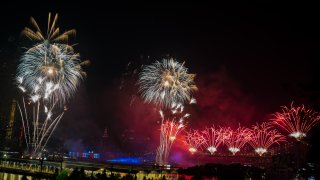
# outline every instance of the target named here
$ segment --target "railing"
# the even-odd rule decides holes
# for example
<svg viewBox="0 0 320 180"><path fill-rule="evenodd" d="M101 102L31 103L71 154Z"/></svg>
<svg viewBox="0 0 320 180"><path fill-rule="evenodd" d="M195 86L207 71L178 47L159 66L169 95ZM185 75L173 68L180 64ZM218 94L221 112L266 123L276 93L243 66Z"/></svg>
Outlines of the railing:
<svg viewBox="0 0 320 180"><path fill-rule="evenodd" d="M57 167L53 165L40 164L42 163L40 162L29 162L21 160L21 161L9 159L0 159L0 168L3 169L9 169L14 170L27 172L34 173L39 173L54 174L54 171L55 173Z"/></svg>

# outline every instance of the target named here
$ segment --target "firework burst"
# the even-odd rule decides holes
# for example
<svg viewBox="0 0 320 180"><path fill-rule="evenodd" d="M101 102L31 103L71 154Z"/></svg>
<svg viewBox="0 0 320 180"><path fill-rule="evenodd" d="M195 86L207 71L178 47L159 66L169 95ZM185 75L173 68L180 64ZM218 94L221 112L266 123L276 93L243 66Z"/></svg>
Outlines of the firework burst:
<svg viewBox="0 0 320 180"><path fill-rule="evenodd" d="M230 129L232 128L225 128L223 131L223 137L224 141L223 142L228 146L228 150L234 155L241 150L242 147L249 141L251 137L251 133L249 129L240 126L235 130Z"/></svg>
<svg viewBox="0 0 320 180"><path fill-rule="evenodd" d="M160 115L162 119L160 137L160 144L157 150L156 162L160 165L167 165L170 151L172 144L181 130L185 125L185 118L187 118L191 115L187 113L183 113L186 102L190 104L196 103L196 99L192 98L192 93L197 90L194 80L195 74L188 74L188 71L184 64L178 62L173 59L163 59L161 62L157 61L151 65L145 66L140 74L138 83L140 86L140 91L144 100L149 103L153 102L157 106L163 108L165 111L160 110ZM163 112L169 110L170 118L164 117L169 114ZM166 121L163 119L170 119Z"/></svg>
<svg viewBox="0 0 320 180"><path fill-rule="evenodd" d="M274 129L272 129L272 127L270 123L263 122L263 123L259 125L260 124L255 125L251 130L251 137L249 141L248 142L255 150L255 152L259 154L261 156L265 153L266 153L268 148L274 144L279 144L279 142L286 141L285 136L284 136L276 130Z"/></svg>
<svg viewBox="0 0 320 180"><path fill-rule="evenodd" d="M199 133L199 132L195 130L191 130L187 132L186 131L185 139L185 143L188 147L189 152L192 154L196 153L201 147L202 144L205 143L206 140L204 136Z"/></svg>
<svg viewBox="0 0 320 180"><path fill-rule="evenodd" d="M314 126L319 122L320 118L320 114L314 110L305 108L304 105L296 107L294 107L292 102L290 107L283 106L282 108L282 112L278 112L274 114L274 118L272 119L272 123L277 125L289 133L289 136L293 137L297 140L299 141L303 138L307 136L307 134L311 129Z"/></svg>
<svg viewBox="0 0 320 180"><path fill-rule="evenodd" d="M30 93L30 96L34 101L38 99L37 97L42 97L50 101L57 101L61 105L75 93L80 81L86 75L82 70L81 66L89 62L87 61L81 62L79 58L80 58L78 53L74 53L73 49L69 46L64 44L53 44L45 45L42 43L31 48L24 53L18 66L17 73L17 81L19 88Z"/></svg>
<svg viewBox="0 0 320 180"><path fill-rule="evenodd" d="M66 108L65 104L67 100L73 96L76 91L81 79L86 75L82 70L81 66L86 64L90 61L81 62L79 58L79 54L75 53L72 47L66 44L58 43L53 42L62 42L68 39L68 37L74 30L68 31L60 35L59 28L56 28L57 14L51 25L51 14L49 14L47 36L43 35L35 20L31 17L31 21L36 30L35 32L28 28L25 28L22 33L32 40L41 42L27 50L23 55L18 66L16 78L18 86L23 94L21 105L18 102L18 107L20 111L27 148L31 156L40 156L48 141L55 130L63 115Z"/></svg>
<svg viewBox="0 0 320 180"><path fill-rule="evenodd" d="M184 63L180 63L172 59L163 59L161 62L157 61L150 65L144 67L141 74L139 78L140 90L145 101L149 103L152 102L159 106L162 106L168 108L175 104L185 104L185 102L190 101L193 92L197 90L197 88L194 82L195 74L189 74L187 69L184 65Z"/></svg>
<svg viewBox="0 0 320 180"><path fill-rule="evenodd" d="M216 129L214 126L210 128L206 128L203 132L202 130L202 134L205 139L204 143L203 141L203 147L204 145L205 149L209 151L211 155L215 153L220 145L223 141L223 128Z"/></svg>

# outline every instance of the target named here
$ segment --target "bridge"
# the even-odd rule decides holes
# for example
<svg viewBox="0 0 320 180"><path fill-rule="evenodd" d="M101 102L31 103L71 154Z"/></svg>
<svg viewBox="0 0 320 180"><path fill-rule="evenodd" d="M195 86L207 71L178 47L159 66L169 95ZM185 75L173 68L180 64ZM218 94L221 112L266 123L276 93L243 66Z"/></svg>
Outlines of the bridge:
<svg viewBox="0 0 320 180"><path fill-rule="evenodd" d="M0 158L0 172L30 176L40 178L50 178L56 173L62 170L66 171L70 174L74 169L79 168L84 168L85 172L87 176L94 176L99 173L105 171L107 175L111 175L111 173L118 174L121 176L124 176L128 174L132 174L143 177L144 176L151 179L151 178L155 179L160 178L164 175L171 176L179 175L176 172L177 168L166 169L162 167L158 167L147 165L132 165L118 164L104 163L90 162L68 161L59 161L61 162L53 161L47 161L39 159L29 159L7 158Z"/></svg>

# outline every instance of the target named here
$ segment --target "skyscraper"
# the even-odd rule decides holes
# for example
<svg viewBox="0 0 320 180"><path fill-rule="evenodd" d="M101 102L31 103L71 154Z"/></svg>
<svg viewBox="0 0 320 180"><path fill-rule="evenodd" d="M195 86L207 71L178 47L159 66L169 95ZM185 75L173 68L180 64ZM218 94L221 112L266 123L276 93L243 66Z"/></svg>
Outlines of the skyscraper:
<svg viewBox="0 0 320 180"><path fill-rule="evenodd" d="M16 105L16 100L12 100L11 108L10 109L9 117L8 121L9 120L5 130L6 134L5 132L5 150L10 150L10 147L12 147L13 138L14 130L15 121Z"/></svg>

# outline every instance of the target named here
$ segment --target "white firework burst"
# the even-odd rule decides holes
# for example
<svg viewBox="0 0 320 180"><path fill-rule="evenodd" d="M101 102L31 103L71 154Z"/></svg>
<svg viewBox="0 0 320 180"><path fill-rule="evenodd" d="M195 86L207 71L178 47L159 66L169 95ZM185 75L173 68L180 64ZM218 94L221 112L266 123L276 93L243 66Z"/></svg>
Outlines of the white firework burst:
<svg viewBox="0 0 320 180"><path fill-rule="evenodd" d="M174 104L184 104L192 99L192 93L197 90L194 80L196 74L189 74L187 69L184 65L184 63L180 63L175 60L171 58L172 59L163 59L161 62L157 61L150 65L144 67L141 74L139 78L140 90L145 101L149 103L152 102L159 106L166 107L170 107Z"/></svg>
<svg viewBox="0 0 320 180"><path fill-rule="evenodd" d="M41 31L35 20L31 16L31 21L34 31L29 28L23 30L22 34L32 40L39 42L24 53L21 58L17 70L16 80L18 88L23 92L22 101L17 103L21 116L23 131L28 153L32 157L41 157L41 154L50 138L57 127L67 108L65 105L66 101L74 95L80 83L80 81L85 75L82 69L82 65L88 64L89 61L81 62L79 54L74 52L72 46L66 44L70 35L74 35L76 30L70 30L60 34L60 30L56 25L58 15L56 14L51 24L51 15L49 12L48 23L48 28L46 34Z"/></svg>
<svg viewBox="0 0 320 180"><path fill-rule="evenodd" d="M53 44L41 43L31 48L25 52L17 69L17 84L30 94L30 98L34 101L37 101L41 97L48 101L57 101L61 106L75 93L80 81L85 74L80 66L88 61L81 62L79 58L79 54L74 53L73 49L71 46L64 44Z"/></svg>

